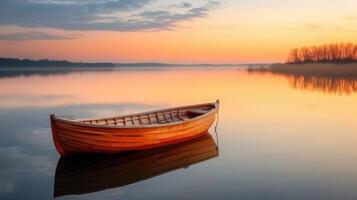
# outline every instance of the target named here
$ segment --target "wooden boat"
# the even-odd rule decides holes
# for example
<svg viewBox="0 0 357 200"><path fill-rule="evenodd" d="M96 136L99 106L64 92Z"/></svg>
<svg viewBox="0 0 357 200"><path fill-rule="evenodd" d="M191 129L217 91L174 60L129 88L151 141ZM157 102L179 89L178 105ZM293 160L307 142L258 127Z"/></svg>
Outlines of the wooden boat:
<svg viewBox="0 0 357 200"><path fill-rule="evenodd" d="M218 149L211 135L207 134L186 142L148 150L139 151L115 154L82 155L61 157L57 165L54 184L54 197L69 195L76 195L90 193L112 188L121 187L154 177L168 172L182 168L186 168L190 165L204 161L218 156Z"/></svg>
<svg viewBox="0 0 357 200"><path fill-rule="evenodd" d="M70 154L87 153L115 153L134 150L141 150L159 147L189 140L199 136L206 132L215 120L216 115L218 111L219 101L218 102L195 105L177 107L153 111L107 118L95 119L72 120L61 118L51 115L51 120L52 134L55 146L57 150L62 156Z"/></svg>

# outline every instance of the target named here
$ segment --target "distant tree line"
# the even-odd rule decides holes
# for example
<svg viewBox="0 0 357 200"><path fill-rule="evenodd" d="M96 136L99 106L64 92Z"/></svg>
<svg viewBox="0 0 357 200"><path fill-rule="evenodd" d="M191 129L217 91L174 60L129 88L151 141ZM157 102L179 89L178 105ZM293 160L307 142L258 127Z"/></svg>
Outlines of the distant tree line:
<svg viewBox="0 0 357 200"><path fill-rule="evenodd" d="M326 44L318 46L312 46L299 48L295 48L290 51L287 63L297 63L295 64L302 63L344 63L357 62L357 45L350 43L336 43L334 44Z"/></svg>
<svg viewBox="0 0 357 200"><path fill-rule="evenodd" d="M0 67L112 67L115 65L112 63L93 63L75 62L71 62L63 60L46 60L48 59L42 60L21 59L13 58L0 58Z"/></svg>

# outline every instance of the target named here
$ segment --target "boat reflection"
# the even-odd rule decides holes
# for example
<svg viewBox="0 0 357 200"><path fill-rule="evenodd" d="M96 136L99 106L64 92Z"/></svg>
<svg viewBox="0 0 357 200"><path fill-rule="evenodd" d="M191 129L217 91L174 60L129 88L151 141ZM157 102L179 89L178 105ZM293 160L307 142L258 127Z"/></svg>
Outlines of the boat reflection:
<svg viewBox="0 0 357 200"><path fill-rule="evenodd" d="M210 159L218 156L218 149L215 142L210 134L205 135L190 141L160 148L149 150L112 155L85 155L79 156L61 157L58 162L55 176L54 193L54 197L69 195L75 195L95 192L111 188L121 187L160 175L176 169L185 168L190 165Z"/></svg>

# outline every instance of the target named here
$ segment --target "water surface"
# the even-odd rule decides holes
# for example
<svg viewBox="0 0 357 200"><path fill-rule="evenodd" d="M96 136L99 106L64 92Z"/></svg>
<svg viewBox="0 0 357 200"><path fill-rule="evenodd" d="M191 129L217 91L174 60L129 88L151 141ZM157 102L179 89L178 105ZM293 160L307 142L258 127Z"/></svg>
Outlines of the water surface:
<svg viewBox="0 0 357 200"><path fill-rule="evenodd" d="M108 183L93 175L92 180L97 191L90 190L81 194L60 196L55 199L232 199L357 199L357 110L356 79L344 79L339 77L338 81L314 78L284 76L266 73L249 73L239 68L208 68L157 68L150 70L142 68L98 71L83 71L32 73L4 75L0 79L0 199L53 199L55 188L56 168L62 168L63 162L71 169L77 170L78 174L84 174L92 168L95 172L104 168L97 163L107 163L107 158L99 158L98 162L92 161L62 161L56 151L52 142L49 120L50 113L73 118L98 117L144 111L171 106L209 102L220 99L221 103L218 128L219 138L219 153L202 160L192 160L185 163L175 161L175 167L157 170L152 177L149 173L127 184L119 184L109 187ZM116 173L116 166L123 158L116 158L109 162ZM108 172L104 170L103 174L113 184L119 176L108 176ZM170 149L163 155L173 155L174 149ZM214 130L209 131L215 141ZM202 147L195 142L196 150Z"/></svg>

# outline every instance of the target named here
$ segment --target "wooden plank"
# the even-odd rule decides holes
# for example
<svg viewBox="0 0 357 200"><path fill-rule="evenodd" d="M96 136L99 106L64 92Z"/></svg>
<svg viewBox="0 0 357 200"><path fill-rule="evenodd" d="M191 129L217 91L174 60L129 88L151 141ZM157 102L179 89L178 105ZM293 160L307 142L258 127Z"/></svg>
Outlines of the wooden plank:
<svg viewBox="0 0 357 200"><path fill-rule="evenodd" d="M172 110L170 110L169 112L170 114L170 118L171 116L172 121L175 121L173 117Z"/></svg>
<svg viewBox="0 0 357 200"><path fill-rule="evenodd" d="M163 115L165 122L168 122L167 118L165 114L165 112L163 112Z"/></svg>
<svg viewBox="0 0 357 200"><path fill-rule="evenodd" d="M140 114L139 116L139 121L140 125L143 125Z"/></svg>
<svg viewBox="0 0 357 200"><path fill-rule="evenodd" d="M149 122L149 124L152 124L151 117L150 119L150 114L147 114Z"/></svg>
<svg viewBox="0 0 357 200"><path fill-rule="evenodd" d="M131 117L132 125L135 125L134 119L132 115Z"/></svg>
<svg viewBox="0 0 357 200"><path fill-rule="evenodd" d="M155 112L157 120L158 123L161 124L162 124L162 123L157 112Z"/></svg>

